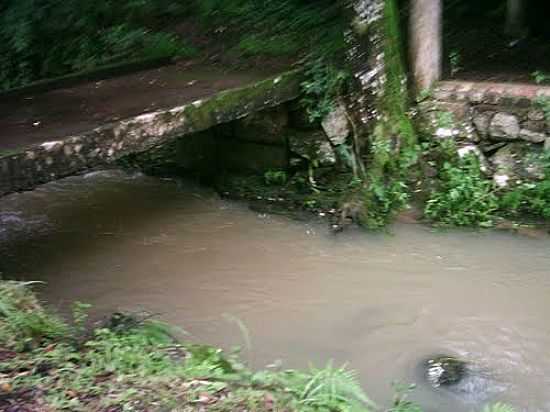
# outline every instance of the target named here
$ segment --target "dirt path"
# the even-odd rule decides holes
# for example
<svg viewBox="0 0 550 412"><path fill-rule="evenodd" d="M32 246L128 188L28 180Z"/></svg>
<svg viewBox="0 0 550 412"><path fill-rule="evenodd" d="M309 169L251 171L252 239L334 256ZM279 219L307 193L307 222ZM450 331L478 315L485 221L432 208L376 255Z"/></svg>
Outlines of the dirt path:
<svg viewBox="0 0 550 412"><path fill-rule="evenodd" d="M91 129L108 122L150 111L179 105L214 94L223 90L242 86L274 74L269 72L229 72L219 68L194 66L188 67L178 64L95 82L91 82L72 87L53 90L35 95L4 98L0 98L0 151L12 150L49 140L54 140Z"/></svg>

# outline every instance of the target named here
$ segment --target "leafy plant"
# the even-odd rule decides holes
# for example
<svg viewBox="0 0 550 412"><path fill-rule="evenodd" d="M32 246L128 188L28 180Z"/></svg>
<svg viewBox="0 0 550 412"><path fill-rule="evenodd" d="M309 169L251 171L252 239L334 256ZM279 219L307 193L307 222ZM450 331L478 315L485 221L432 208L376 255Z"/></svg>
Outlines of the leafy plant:
<svg viewBox="0 0 550 412"><path fill-rule="evenodd" d="M0 345L18 351L29 350L48 342L65 339L69 336L70 330L62 320L56 316L46 312L29 289L32 282L24 283L20 282L0 281Z"/></svg>
<svg viewBox="0 0 550 412"><path fill-rule="evenodd" d="M550 98L546 96L539 96L535 101L535 103L543 112L547 121L550 121Z"/></svg>
<svg viewBox="0 0 550 412"><path fill-rule="evenodd" d="M550 219L550 154L546 154L539 157L538 161L544 172L544 176L541 180L525 182L521 182L510 190L503 194L500 200L500 209L505 213L520 214L527 214L548 219Z"/></svg>
<svg viewBox="0 0 550 412"><path fill-rule="evenodd" d="M454 76L463 69L462 64L462 58L461 54L458 50L454 50L450 52L449 57L449 62L450 66L451 76Z"/></svg>
<svg viewBox="0 0 550 412"><path fill-rule="evenodd" d="M330 0L319 0L315 2L310 2L299 0L280 0L275 2L267 0L203 0L198 3L198 10L204 21L211 25L213 21L225 25L229 22L239 27L241 36L237 51L248 55L279 56L292 56L304 51L320 56L328 57L343 51L345 21L341 15L341 8L337 3Z"/></svg>
<svg viewBox="0 0 550 412"><path fill-rule="evenodd" d="M424 212L426 216L436 222L445 225L490 227L493 223L493 217L498 208L498 201L492 182L482 174L478 160L475 156L471 155L454 161L445 161L438 175L438 188L431 193Z"/></svg>
<svg viewBox="0 0 550 412"><path fill-rule="evenodd" d="M193 49L185 45L182 40L171 34L162 31L160 21L165 24L167 18L184 14L188 7L180 3L167 0L136 0L120 2L114 2L107 0L68 0L63 2L42 0L8 0L0 8L0 89L20 86L38 79L58 76L73 72L91 69L101 65L110 64L139 58L193 54Z"/></svg>
<svg viewBox="0 0 550 412"><path fill-rule="evenodd" d="M415 389L415 385L404 386L399 384L395 384L394 387L395 393L392 407L387 412L422 412L422 409L415 403L409 400L408 399L408 395Z"/></svg>
<svg viewBox="0 0 550 412"><path fill-rule="evenodd" d="M549 82L550 82L550 74L547 73L539 70L532 72L531 76L536 83L539 84L545 84Z"/></svg>
<svg viewBox="0 0 550 412"><path fill-rule="evenodd" d="M285 170L269 170L264 173L264 180L267 185L278 186L280 186L286 184L288 179L288 176Z"/></svg>
<svg viewBox="0 0 550 412"><path fill-rule="evenodd" d="M294 394L300 406L298 410L311 411L317 411L321 410L334 411L366 411L374 409L374 405L364 393L358 381L356 373L347 369L345 366L336 368L330 362L326 367L319 369L315 368L311 368L309 372L304 374L293 372L287 374L287 378L286 385L289 391Z"/></svg>
<svg viewBox="0 0 550 412"><path fill-rule="evenodd" d="M337 68L321 59L317 59L308 65L305 72L306 79L301 85L304 95L302 102L308 112L310 123L321 120L332 111L338 99L345 89L346 83L349 79L349 73L343 70Z"/></svg>
<svg viewBox="0 0 550 412"><path fill-rule="evenodd" d="M358 216L358 223L363 226L369 229L380 229L387 225L391 220L394 213L406 207L410 198L407 184L403 181L398 179L387 182L379 179L377 180L372 180L366 188L362 189L362 193L364 206Z"/></svg>
<svg viewBox="0 0 550 412"><path fill-rule="evenodd" d="M501 403L497 403L493 405L488 405L483 408L482 412L515 412L515 409L510 406Z"/></svg>

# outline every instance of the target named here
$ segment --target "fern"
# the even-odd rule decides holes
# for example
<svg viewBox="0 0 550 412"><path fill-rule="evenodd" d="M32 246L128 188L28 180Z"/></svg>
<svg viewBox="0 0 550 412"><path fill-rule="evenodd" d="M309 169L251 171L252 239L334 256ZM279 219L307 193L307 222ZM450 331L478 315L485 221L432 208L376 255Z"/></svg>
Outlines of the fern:
<svg viewBox="0 0 550 412"><path fill-rule="evenodd" d="M295 396L298 400L300 406L300 410L322 410L358 412L361 411L368 411L376 409L373 403L365 394L359 383L356 372L349 370L344 366L337 368L333 367L332 362L329 362L326 367L321 369L313 368L306 374L297 374L291 375L291 379L287 383L288 388Z"/></svg>
<svg viewBox="0 0 550 412"><path fill-rule="evenodd" d="M493 405L489 405L485 406L482 412L515 412L515 409L507 405L501 403L497 403Z"/></svg>

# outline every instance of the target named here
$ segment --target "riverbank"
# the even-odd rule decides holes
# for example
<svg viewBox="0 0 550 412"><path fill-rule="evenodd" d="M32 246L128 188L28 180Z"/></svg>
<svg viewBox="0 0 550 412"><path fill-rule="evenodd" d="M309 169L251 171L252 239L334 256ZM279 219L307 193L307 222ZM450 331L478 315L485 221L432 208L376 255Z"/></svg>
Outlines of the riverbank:
<svg viewBox="0 0 550 412"><path fill-rule="evenodd" d="M240 360L236 353L228 354L214 347L180 342L177 338L178 333L167 325L153 320L149 315L117 313L91 326L86 315L90 305L74 302L72 319L68 322L43 307L32 291L33 282L0 281L0 410L8 412L93 411L109 412L138 411L350 411L422 412L419 406L406 399L411 388L398 388L393 404L387 409L378 407L364 394L354 372L344 367L335 367L331 362L321 369L311 368L307 371L271 369L252 371ZM486 408L483 412L514 412L506 407L497 404L494 408Z"/></svg>
<svg viewBox="0 0 550 412"><path fill-rule="evenodd" d="M374 410L373 406L359 386L354 372L328 364L325 368L306 371L281 371L276 369L253 372L234 354L224 354L221 349L201 345L181 343L176 338L177 334L167 326L150 319L147 315L130 315L117 313L90 328L87 324L87 305L75 302L72 321L67 322L43 308L31 290L31 284L2 281L0 287L0 411L98 411L107 412L130 411L189 411L193 410L232 411L255 411Z"/></svg>

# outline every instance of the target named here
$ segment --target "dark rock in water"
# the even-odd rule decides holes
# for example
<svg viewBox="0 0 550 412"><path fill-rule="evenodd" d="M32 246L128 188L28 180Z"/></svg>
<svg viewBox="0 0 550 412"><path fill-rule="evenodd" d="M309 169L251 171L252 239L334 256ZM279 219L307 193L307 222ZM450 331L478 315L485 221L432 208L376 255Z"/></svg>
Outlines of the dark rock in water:
<svg viewBox="0 0 550 412"><path fill-rule="evenodd" d="M466 362L451 356L437 356L427 360L425 365L426 367L426 377L428 381L433 387L448 386L459 383L465 376L467 371Z"/></svg>

